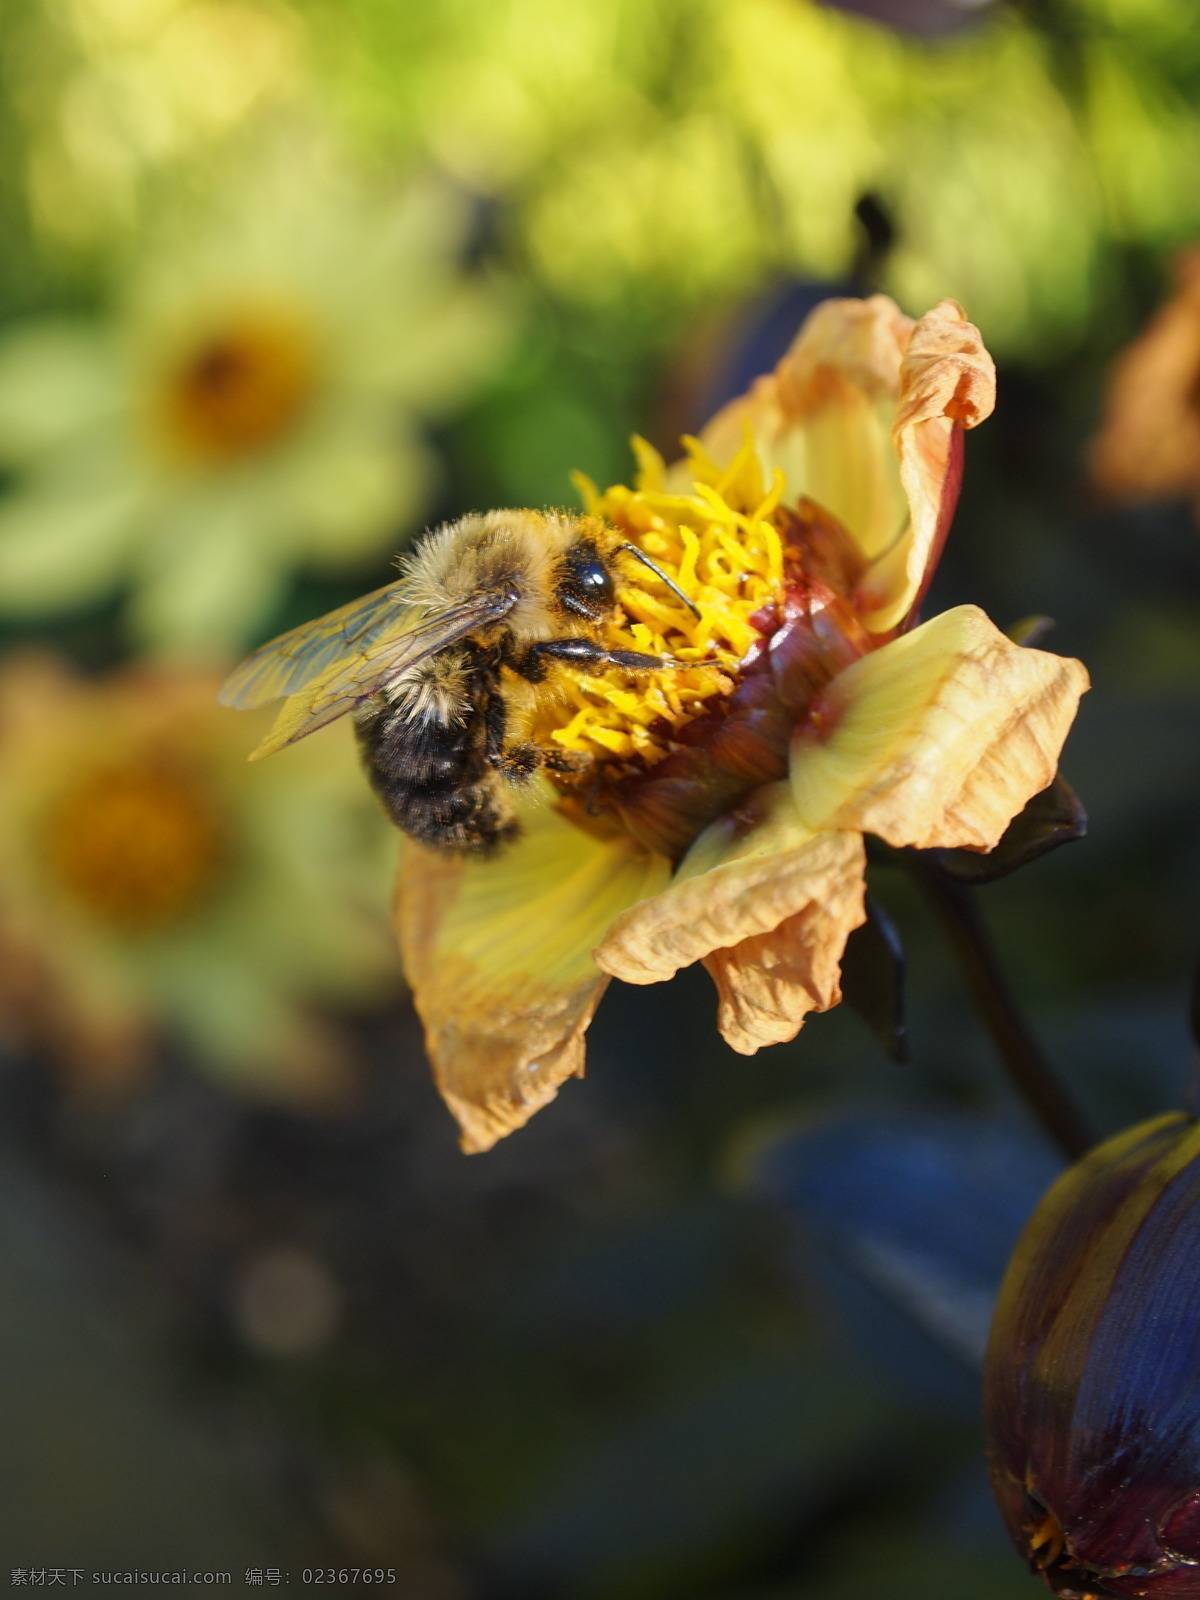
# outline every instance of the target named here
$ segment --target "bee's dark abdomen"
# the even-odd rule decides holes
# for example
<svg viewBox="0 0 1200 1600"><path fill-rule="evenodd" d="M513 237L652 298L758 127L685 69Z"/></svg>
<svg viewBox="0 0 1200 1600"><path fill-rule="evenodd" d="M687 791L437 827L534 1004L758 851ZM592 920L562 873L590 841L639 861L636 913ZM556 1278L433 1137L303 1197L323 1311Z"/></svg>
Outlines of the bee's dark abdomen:
<svg viewBox="0 0 1200 1600"><path fill-rule="evenodd" d="M461 719L449 723L408 717L401 707L387 703L356 718L356 730L366 774L394 825L418 841L440 848L484 851L514 836L518 829L487 751L486 715L482 706L467 707Z"/></svg>

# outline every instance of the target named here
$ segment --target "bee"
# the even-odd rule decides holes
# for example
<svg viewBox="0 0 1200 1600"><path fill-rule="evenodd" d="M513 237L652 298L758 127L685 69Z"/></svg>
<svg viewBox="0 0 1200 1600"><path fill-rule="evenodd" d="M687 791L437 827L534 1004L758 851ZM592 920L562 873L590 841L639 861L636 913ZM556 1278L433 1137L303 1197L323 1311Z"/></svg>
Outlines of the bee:
<svg viewBox="0 0 1200 1600"><path fill-rule="evenodd" d="M578 772L589 757L550 750L514 736L556 663L594 672L613 666L641 674L674 665L667 657L605 647L598 635L616 610L615 560L624 551L651 569L692 611L696 609L673 581L601 519L562 512L508 510L468 515L426 535L402 564L400 579L263 645L234 670L219 692L222 704L248 709L285 697L290 701L252 759L265 756L348 714L352 715L367 777L395 826L425 844L453 851L488 852L518 833L509 793L539 770Z"/></svg>

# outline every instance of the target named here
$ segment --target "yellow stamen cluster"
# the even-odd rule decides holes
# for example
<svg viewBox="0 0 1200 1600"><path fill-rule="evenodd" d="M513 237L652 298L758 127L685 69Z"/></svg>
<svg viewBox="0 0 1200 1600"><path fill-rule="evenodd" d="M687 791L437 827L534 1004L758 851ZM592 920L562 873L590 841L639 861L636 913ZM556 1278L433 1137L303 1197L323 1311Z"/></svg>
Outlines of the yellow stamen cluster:
<svg viewBox="0 0 1200 1600"><path fill-rule="evenodd" d="M761 635L749 620L779 596L783 582L783 545L773 518L784 489L782 474L766 489L757 455L749 438L728 469L717 468L696 439L686 439L690 487L675 492L660 455L642 439L633 440L639 468L633 489L619 484L602 493L582 474L575 475L588 511L618 528L664 572L696 606L697 616L655 574L629 554L619 557L618 614L603 632L607 646L669 658L676 665L643 675L612 668L596 675L564 667L556 679L559 700L540 711L530 732L535 741L611 762L651 766L668 754L679 730L735 690L739 663Z"/></svg>
<svg viewBox="0 0 1200 1600"><path fill-rule="evenodd" d="M92 771L81 776L52 806L44 821L41 843L54 876L76 903L100 921L129 934L149 934L191 913L215 885L226 854L225 832L212 798L190 774L151 761L136 760L127 765Z"/></svg>

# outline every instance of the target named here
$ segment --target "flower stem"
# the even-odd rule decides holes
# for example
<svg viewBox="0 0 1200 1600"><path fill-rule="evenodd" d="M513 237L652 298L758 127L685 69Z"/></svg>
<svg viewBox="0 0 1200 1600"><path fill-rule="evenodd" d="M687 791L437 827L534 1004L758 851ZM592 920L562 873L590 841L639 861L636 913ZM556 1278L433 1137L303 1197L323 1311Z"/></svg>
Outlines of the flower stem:
<svg viewBox="0 0 1200 1600"><path fill-rule="evenodd" d="M907 857L923 889L942 922L973 999L1015 1087L1061 1151L1074 1163L1096 1142L1087 1122L1060 1081L1025 1019L1001 963L971 887L948 875L930 852L907 851Z"/></svg>

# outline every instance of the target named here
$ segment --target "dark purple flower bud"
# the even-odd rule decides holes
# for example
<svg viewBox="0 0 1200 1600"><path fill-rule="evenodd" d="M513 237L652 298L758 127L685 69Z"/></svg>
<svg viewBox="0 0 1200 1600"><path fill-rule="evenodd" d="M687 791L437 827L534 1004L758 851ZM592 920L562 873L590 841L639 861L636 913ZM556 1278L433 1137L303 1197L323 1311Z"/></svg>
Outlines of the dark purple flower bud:
<svg viewBox="0 0 1200 1600"><path fill-rule="evenodd" d="M1200 1595L1200 1123L1180 1112L1136 1126L1097 1148L1052 1186L1022 1236L1003 1283L987 1357L985 1406L993 1487L1017 1547L1053 1591L1064 1599L1197 1600Z"/></svg>

